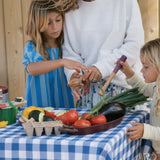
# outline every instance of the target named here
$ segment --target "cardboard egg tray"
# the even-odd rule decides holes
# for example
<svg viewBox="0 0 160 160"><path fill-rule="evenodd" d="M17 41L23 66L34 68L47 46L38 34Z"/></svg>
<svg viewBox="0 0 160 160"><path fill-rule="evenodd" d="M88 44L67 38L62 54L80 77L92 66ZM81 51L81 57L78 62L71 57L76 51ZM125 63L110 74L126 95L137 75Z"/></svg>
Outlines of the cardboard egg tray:
<svg viewBox="0 0 160 160"><path fill-rule="evenodd" d="M59 135L60 134L59 127L62 127L63 125L61 121L48 121L46 122L40 122L24 123L22 124L26 134L27 134L27 136L31 137L35 135L36 136L42 136L40 135L44 134L48 136L52 135L50 134L54 134Z"/></svg>

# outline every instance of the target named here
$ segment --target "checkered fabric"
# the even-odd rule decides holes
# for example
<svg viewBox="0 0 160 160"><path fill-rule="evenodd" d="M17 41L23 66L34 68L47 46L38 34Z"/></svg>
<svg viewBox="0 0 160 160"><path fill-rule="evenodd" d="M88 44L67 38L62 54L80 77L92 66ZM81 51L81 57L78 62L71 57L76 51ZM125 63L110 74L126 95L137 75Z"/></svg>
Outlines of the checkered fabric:
<svg viewBox="0 0 160 160"><path fill-rule="evenodd" d="M23 128L21 124L17 123L0 129L0 160L6 159L7 160L15 160L19 159L24 160L24 159L31 160L41 160L39 159L46 160L134 160L138 159L138 156L140 152L141 144L141 140L132 141L126 138L126 129L131 126L130 121L139 122L145 122L148 113L145 111L141 111L138 113L127 113L123 118L119 125L109 130L97 133L85 135L74 135L62 134L58 136L54 135L49 136L43 135L39 137L35 136L31 137L27 137ZM81 114L87 111L79 111L80 115Z"/></svg>

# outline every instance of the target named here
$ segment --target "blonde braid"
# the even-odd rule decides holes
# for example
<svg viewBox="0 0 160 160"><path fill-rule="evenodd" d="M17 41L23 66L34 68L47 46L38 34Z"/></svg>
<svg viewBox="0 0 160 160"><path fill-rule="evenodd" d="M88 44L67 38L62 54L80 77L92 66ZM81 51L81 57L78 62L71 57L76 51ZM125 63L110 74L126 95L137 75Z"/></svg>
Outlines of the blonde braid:
<svg viewBox="0 0 160 160"><path fill-rule="evenodd" d="M67 12L71 10L74 10L79 8L77 0L52 0L54 3L56 8L61 8L62 10L61 11Z"/></svg>

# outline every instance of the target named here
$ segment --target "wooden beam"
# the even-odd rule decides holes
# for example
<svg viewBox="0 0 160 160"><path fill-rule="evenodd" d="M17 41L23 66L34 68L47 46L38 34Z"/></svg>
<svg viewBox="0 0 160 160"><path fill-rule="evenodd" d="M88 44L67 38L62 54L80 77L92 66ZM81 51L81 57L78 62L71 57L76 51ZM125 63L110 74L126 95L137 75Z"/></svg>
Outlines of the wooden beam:
<svg viewBox="0 0 160 160"><path fill-rule="evenodd" d="M24 96L25 87L25 83L24 68L22 64L23 54L23 26L22 21L21 4L21 0L4 0L4 20L5 26L6 46L6 50L7 58L8 70L9 90L9 99L14 100L16 96L17 97L20 96Z"/></svg>
<svg viewBox="0 0 160 160"><path fill-rule="evenodd" d="M138 0L141 12L143 23L144 28L145 32L145 41L148 41L159 37L160 35L160 30L159 26L160 22L160 19L159 14L160 16L159 9L159 2L160 0Z"/></svg>
<svg viewBox="0 0 160 160"><path fill-rule="evenodd" d="M0 86L4 86L8 87L7 72L7 67L6 52L5 40L4 29L5 31L4 24L4 20L3 5L3 0L0 0L0 36L1 34L0 39Z"/></svg>

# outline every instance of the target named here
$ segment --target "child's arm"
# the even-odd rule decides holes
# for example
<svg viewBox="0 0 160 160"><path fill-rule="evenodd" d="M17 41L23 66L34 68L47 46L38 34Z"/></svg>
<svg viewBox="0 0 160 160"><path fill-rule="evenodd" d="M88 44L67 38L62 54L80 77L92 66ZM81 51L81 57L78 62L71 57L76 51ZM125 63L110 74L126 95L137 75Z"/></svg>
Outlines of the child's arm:
<svg viewBox="0 0 160 160"><path fill-rule="evenodd" d="M27 71L28 71L30 75L34 76L39 75L50 72L50 71L63 67L67 67L65 68L76 70L78 72L80 72L80 68L81 69L87 72L89 70L86 66L81 63L80 62L67 59L60 59L58 60L54 60L44 61L36 62L32 62L27 65Z"/></svg>

